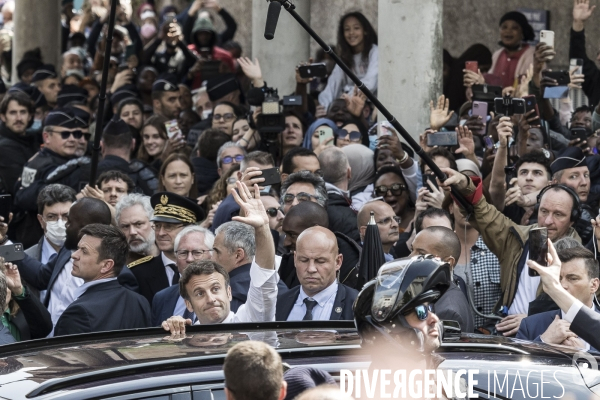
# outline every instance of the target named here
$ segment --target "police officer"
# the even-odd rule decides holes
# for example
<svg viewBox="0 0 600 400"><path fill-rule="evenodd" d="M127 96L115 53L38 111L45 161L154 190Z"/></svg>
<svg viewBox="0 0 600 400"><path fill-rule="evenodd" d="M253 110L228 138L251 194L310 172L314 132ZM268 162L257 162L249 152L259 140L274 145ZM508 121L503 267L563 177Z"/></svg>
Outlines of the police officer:
<svg viewBox="0 0 600 400"><path fill-rule="evenodd" d="M162 253L158 256L148 256L133 262L128 265L135 276L139 286L139 292L152 303L152 299L156 293L174 284L178 284L180 275L176 265L177 261L174 251L174 242L177 235L183 228L204 219L204 212L194 201L170 192L158 192L151 197L151 204L154 210L153 221L157 246Z"/></svg>
<svg viewBox="0 0 600 400"><path fill-rule="evenodd" d="M181 111L180 96L177 78L172 74L166 73L160 75L156 81L152 84L152 101L154 114L158 114L163 116L170 120L178 118Z"/></svg>

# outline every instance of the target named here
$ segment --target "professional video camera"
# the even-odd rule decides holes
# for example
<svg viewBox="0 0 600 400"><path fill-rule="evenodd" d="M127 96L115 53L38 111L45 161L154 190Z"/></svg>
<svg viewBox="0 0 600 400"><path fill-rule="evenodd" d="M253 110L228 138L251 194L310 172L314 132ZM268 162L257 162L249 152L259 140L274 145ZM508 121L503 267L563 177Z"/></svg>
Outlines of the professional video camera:
<svg viewBox="0 0 600 400"><path fill-rule="evenodd" d="M285 118L282 112L283 106L302 106L302 96L285 96L280 100L277 89L265 86L262 88L254 88L248 91L247 98L248 103L252 106L261 106L262 111L257 118L256 126L263 139L268 143L277 142L277 135L285 129Z"/></svg>

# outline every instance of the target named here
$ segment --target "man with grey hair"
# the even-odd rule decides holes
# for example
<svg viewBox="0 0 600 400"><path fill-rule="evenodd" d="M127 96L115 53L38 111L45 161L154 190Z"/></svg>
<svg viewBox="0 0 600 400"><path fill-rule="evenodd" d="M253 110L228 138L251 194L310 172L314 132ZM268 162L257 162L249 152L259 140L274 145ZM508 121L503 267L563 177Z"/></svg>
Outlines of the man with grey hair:
<svg viewBox="0 0 600 400"><path fill-rule="evenodd" d="M16 342L14 338L7 327L0 323L0 345L8 344ZM0 271L0 305L4 306L6 303L7 295L7 291L8 291L6 278L4 274ZM4 262L4 259L0 258L0 261Z"/></svg>
<svg viewBox="0 0 600 400"><path fill-rule="evenodd" d="M215 237L211 231L196 225L192 225L183 229L176 237L174 243L174 249L177 259L177 267L181 275L186 267L195 261L212 259L213 248ZM187 310L183 297L181 297L178 285L173 285L158 292L154 297L152 303L152 322L153 326L159 326L165 320L172 316L181 316L186 319L190 319L195 323L196 317L193 312Z"/></svg>
<svg viewBox="0 0 600 400"><path fill-rule="evenodd" d="M250 272L251 264L256 252L256 246L254 230L252 226L240 222L232 221L223 224L216 229L215 234L212 259L222 266L229 274L232 298L231 303L231 311L236 312L239 307L246 302L250 283ZM278 287L280 294L288 290L283 282L279 280Z"/></svg>
<svg viewBox="0 0 600 400"><path fill-rule="evenodd" d="M155 233L152 227L151 219L154 213L150 201L150 197L137 193L132 193L122 197L116 205L115 210L115 217L117 225L127 238L129 249L127 261L128 264L141 258L149 256L157 257L160 253L155 243Z"/></svg>
<svg viewBox="0 0 600 400"><path fill-rule="evenodd" d="M245 148L238 144L234 142L227 142L220 147L217 156L218 173L220 177L221 176L227 173L232 167L241 163L247 154Z"/></svg>
<svg viewBox="0 0 600 400"><path fill-rule="evenodd" d="M327 208L330 229L335 232L341 232L355 241L360 243L360 234L357 227L357 213L351 206L352 202L349 190L349 181L351 177L351 168L346 155L339 147L328 147L321 152L318 157L323 173L323 177L327 191Z"/></svg>
<svg viewBox="0 0 600 400"><path fill-rule="evenodd" d="M308 171L300 171L292 174L281 184L281 194L280 201L284 209L286 215L290 208L302 201L310 201L315 202L326 208L327 204L327 191L324 179Z"/></svg>

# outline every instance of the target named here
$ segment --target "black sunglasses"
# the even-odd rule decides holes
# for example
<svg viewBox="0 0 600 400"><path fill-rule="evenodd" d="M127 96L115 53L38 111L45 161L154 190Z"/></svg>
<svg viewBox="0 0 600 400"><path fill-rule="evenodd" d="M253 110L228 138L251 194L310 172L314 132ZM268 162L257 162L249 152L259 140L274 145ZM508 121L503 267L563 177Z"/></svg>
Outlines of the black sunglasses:
<svg viewBox="0 0 600 400"><path fill-rule="evenodd" d="M375 187L374 192L376 196L379 196L383 197L387 195L388 191L390 191L394 196L398 196L402 194L405 189L406 191L406 186L402 184L394 184L390 186L381 185L377 187Z"/></svg>
<svg viewBox="0 0 600 400"><path fill-rule="evenodd" d="M423 321L427 319L429 315L429 312L434 313L435 313L435 311L434 304L430 304L428 305L419 305L414 308L414 310L419 320Z"/></svg>
<svg viewBox="0 0 600 400"><path fill-rule="evenodd" d="M238 155L234 156L227 156L223 157L222 162L222 164L229 164L233 162L234 160L238 163L241 163L244 159L244 155Z"/></svg>
<svg viewBox="0 0 600 400"><path fill-rule="evenodd" d="M338 131L338 137L342 139L347 139L350 141L354 142L358 142L360 141L362 136L360 132L356 131L349 132L344 129L342 129Z"/></svg>
<svg viewBox="0 0 600 400"><path fill-rule="evenodd" d="M49 132L61 134L60 135L63 140L67 140L71 135L76 139L80 139L85 136L86 140L90 140L91 134L89 133L84 133L83 131L79 130L76 130L72 131L65 131L59 132L55 131L51 131Z"/></svg>
<svg viewBox="0 0 600 400"><path fill-rule="evenodd" d="M271 208L266 209L267 214L271 217L273 218L277 216L278 215L278 211L281 211L283 215L283 209L281 208L269 207Z"/></svg>

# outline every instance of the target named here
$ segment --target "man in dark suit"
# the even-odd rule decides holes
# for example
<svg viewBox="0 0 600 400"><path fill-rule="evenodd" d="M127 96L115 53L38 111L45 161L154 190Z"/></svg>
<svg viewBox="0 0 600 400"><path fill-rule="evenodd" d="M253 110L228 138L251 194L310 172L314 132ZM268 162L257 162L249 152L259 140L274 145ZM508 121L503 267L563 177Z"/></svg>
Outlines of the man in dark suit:
<svg viewBox="0 0 600 400"><path fill-rule="evenodd" d="M175 253L177 257L177 266L181 275L186 267L195 261L212 259L212 250L214 242L214 235L208 230L196 225L185 227L175 238L174 245ZM185 301L180 294L179 285L173 285L162 290L155 295L152 302L152 326L160 326L162 322L172 316L180 316L187 319L195 320L195 315L186 308Z"/></svg>
<svg viewBox="0 0 600 400"><path fill-rule="evenodd" d="M276 307L276 320L280 321L301 320L350 320L354 318L352 306L359 292L338 282L337 275L342 265L343 257L338 248L336 236L329 230L318 225L304 230L299 236L296 242L296 250L294 254L295 266L300 285L291 289L286 293L278 295Z"/></svg>
<svg viewBox="0 0 600 400"><path fill-rule="evenodd" d="M222 266L227 271L229 275L232 299L230 305L231 311L236 312L240 306L246 303L248 292L250 285L250 272L252 261L256 253L256 243L254 229L250 225L235 221L231 221L222 224L216 229L213 250L212 259ZM287 287L282 281L278 281L278 287L279 293L287 292Z"/></svg>
<svg viewBox="0 0 600 400"><path fill-rule="evenodd" d="M590 309L598 313L600 312L593 303L594 295L600 284L598 263L592 252L582 247L576 247L560 250L558 256L562 263L560 271L560 283L565 290ZM553 310L533 315L522 320L516 338L552 344L559 344L587 349L587 344L579 342L576 334L570 329L571 323L565 319L565 312L558 310Z"/></svg>
<svg viewBox="0 0 600 400"><path fill-rule="evenodd" d="M76 202L70 209L66 229L66 238L65 243L56 256L51 258L48 263L42 264L37 260L26 255L23 260L15 262L19 269L21 276L31 285L39 290L47 290L45 298L43 303L48 309L52 317L52 321L55 325L63 311L76 299L75 290L83 284L83 280L71 275L73 264L71 258L72 252L77 249L78 235L81 229L87 225L97 223L110 225L112 219L110 210L104 201L92 198L84 198ZM135 277L128 269L122 269L118 279L121 284L129 289L137 291L138 286Z"/></svg>
<svg viewBox="0 0 600 400"><path fill-rule="evenodd" d="M127 241L123 233L113 226L100 224L92 224L83 228L80 233L81 237L76 250L72 255L73 263L72 274L85 282L76 292L77 299L63 312L55 327L55 336L73 334L149 327L151 323L151 313L149 304L144 297L121 286L116 278L125 264L128 248Z"/></svg>
<svg viewBox="0 0 600 400"><path fill-rule="evenodd" d="M442 226L433 226L424 229L417 234L413 242L413 250L410 256L430 254L440 258L444 261L448 262L453 270L459 259L461 251L461 246L460 241L456 234L450 229ZM450 320L457 321L460 325L462 332L469 333L473 333L474 329L474 320L473 313L465 295L459 287L454 279L451 283L447 291L440 297L435 306L437 316L442 320Z"/></svg>
<svg viewBox="0 0 600 400"><path fill-rule="evenodd" d="M179 232L187 226L204 219L204 213L198 205L189 199L170 192L160 192L153 195L150 201L154 211L153 220L157 246L161 252L158 257L148 256L140 259L128 265L128 269L135 275L140 288L139 292L151 303L155 294L169 286L178 284L180 276L176 263L177 259L174 252L174 241Z"/></svg>

